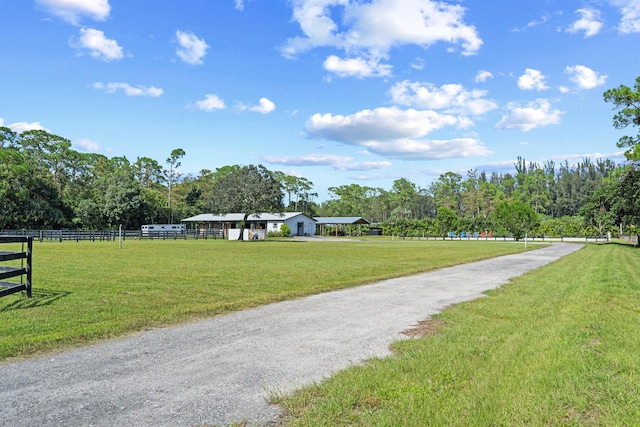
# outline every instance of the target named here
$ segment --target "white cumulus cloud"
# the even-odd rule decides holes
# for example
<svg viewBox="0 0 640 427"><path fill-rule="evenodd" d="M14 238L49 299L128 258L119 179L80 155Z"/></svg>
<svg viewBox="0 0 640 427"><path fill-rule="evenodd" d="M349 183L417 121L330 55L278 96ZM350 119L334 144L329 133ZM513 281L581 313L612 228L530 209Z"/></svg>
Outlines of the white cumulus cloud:
<svg viewBox="0 0 640 427"><path fill-rule="evenodd" d="M570 75L569 79L573 82L581 89L592 89L605 83L608 77L607 75L602 75L587 67L582 65L577 65L573 66L567 66L564 71Z"/></svg>
<svg viewBox="0 0 640 427"><path fill-rule="evenodd" d="M267 98L262 97L264 98L260 98L258 105L248 105L239 101L236 105L236 109L240 111L250 111L257 112L263 114L267 114L275 110L276 106L272 101Z"/></svg>
<svg viewBox="0 0 640 427"><path fill-rule="evenodd" d="M17 122L4 126L9 128L12 131L19 135L24 132L32 130L43 130L49 132L49 130L43 127L40 122ZM3 119L1 123L0 121L0 126L3 126Z"/></svg>
<svg viewBox="0 0 640 427"><path fill-rule="evenodd" d="M176 50L176 53L181 60L191 65L199 65L203 64L206 51L209 47L204 40L199 38L194 34L185 32L178 30L176 33L177 42L179 46Z"/></svg>
<svg viewBox="0 0 640 427"><path fill-rule="evenodd" d="M560 123L563 112L557 109L552 109L551 104L547 99L539 99L529 103L523 107L516 103L509 103L508 108L510 110L509 114L503 116L501 120L495 127L500 130L505 130L518 129L527 132L536 128Z"/></svg>
<svg viewBox="0 0 640 427"><path fill-rule="evenodd" d="M98 143L88 139L82 138L77 140L74 145L83 151L87 152L110 151L110 149L105 149Z"/></svg>
<svg viewBox="0 0 640 427"><path fill-rule="evenodd" d="M124 57L123 50L115 40L107 38L103 31L90 28L81 28L77 38L72 38L69 43L71 47L75 48L88 50L90 55L95 58L106 61L119 60Z"/></svg>
<svg viewBox="0 0 640 427"><path fill-rule="evenodd" d="M391 162L386 161L374 162L356 162L352 157L324 154L313 153L299 156L266 156L262 159L272 164L277 164L287 166L329 166L336 170L363 171L377 170L391 166Z"/></svg>
<svg viewBox="0 0 640 427"><path fill-rule="evenodd" d="M518 82L518 87L523 90L542 90L549 89L545 82L546 77L538 70L527 68L522 76L519 77Z"/></svg>
<svg viewBox="0 0 640 427"><path fill-rule="evenodd" d="M270 100L264 97L262 97L259 101L259 105L254 106L249 108L249 110L263 114L267 114L275 110L276 107L274 103Z"/></svg>
<svg viewBox="0 0 640 427"><path fill-rule="evenodd" d="M580 19L573 23L573 25L567 29L567 32L572 33L583 31L585 38L593 36L599 33L603 25L601 14L599 10L588 8L583 8L576 11L581 17Z"/></svg>
<svg viewBox="0 0 640 427"><path fill-rule="evenodd" d="M403 110L396 107L390 108L379 108L372 110L363 110L352 115L314 114L308 121L306 125L307 130L312 136L321 138L334 140L355 145L362 145L362 142L374 140L391 140L410 137L422 137L433 131L446 126L454 126L460 123L455 116L442 114L432 111L421 111L413 109Z"/></svg>
<svg viewBox="0 0 640 427"><path fill-rule="evenodd" d="M471 157L488 155L492 153L475 139L471 138L453 138L455 139L443 140L403 139L391 142L372 141L366 145L368 150L379 155L394 158L408 160L429 160L462 157Z"/></svg>
<svg viewBox="0 0 640 427"><path fill-rule="evenodd" d="M333 140L350 145L364 147L370 152L392 158L422 160L487 154L489 151L474 139L455 139L447 141L436 141L424 139L429 133L447 126L464 126L468 124L467 120L429 110L402 109L395 107L371 110L364 110L348 116L328 114L315 114L307 121L306 128L309 135L313 137Z"/></svg>
<svg viewBox="0 0 640 427"><path fill-rule="evenodd" d="M387 76L391 75L392 66L387 64L380 64L380 58L364 59L366 58L352 58L342 59L334 55L330 55L324 62L324 68L340 77L355 77L360 78L378 76Z"/></svg>
<svg viewBox="0 0 640 427"><path fill-rule="evenodd" d="M110 10L110 6L108 0L36 0L37 7L73 25L78 25L83 17L87 17L94 20L101 21L105 20L109 16Z"/></svg>
<svg viewBox="0 0 640 427"><path fill-rule="evenodd" d="M124 92L126 96L139 96L158 97L163 94L163 90L152 86L148 87L140 85L135 87L125 82L112 82L105 84L101 82L95 82L92 86L96 89L103 90L108 93L114 93L119 90Z"/></svg>
<svg viewBox="0 0 640 427"><path fill-rule="evenodd" d="M391 66L380 64L381 60L387 58L390 50L394 47L413 44L426 48L438 42L443 42L455 47L460 45L463 55L472 55L478 51L483 43L477 32L475 27L464 22L465 7L432 0L374 0L367 2L352 0L292 0L293 8L293 18L299 25L303 35L288 39L281 51L284 57L291 58L317 47L332 47L345 51L349 58L340 60L336 57L328 59L324 67L331 71L336 70L340 76L375 76L388 75Z"/></svg>
<svg viewBox="0 0 640 427"><path fill-rule="evenodd" d="M610 0L610 3L614 6L619 8L622 16L617 30L621 33L640 33L640 0Z"/></svg>
<svg viewBox="0 0 640 427"><path fill-rule="evenodd" d="M390 90L391 101L397 104L419 108L441 110L449 113L481 115L497 108L497 104L493 101L485 98L487 91L481 90L467 90L462 85L456 84L447 84L437 87L429 83L411 82L405 81L396 83Z"/></svg>
<svg viewBox="0 0 640 427"><path fill-rule="evenodd" d="M218 109L225 109L226 106L223 100L214 94L206 94L204 100L196 101L195 103L195 107L201 110L208 111L212 111Z"/></svg>
<svg viewBox="0 0 640 427"><path fill-rule="evenodd" d="M493 78L493 74L491 72L484 70L479 70L474 79L476 83L483 82L484 82L491 78Z"/></svg>

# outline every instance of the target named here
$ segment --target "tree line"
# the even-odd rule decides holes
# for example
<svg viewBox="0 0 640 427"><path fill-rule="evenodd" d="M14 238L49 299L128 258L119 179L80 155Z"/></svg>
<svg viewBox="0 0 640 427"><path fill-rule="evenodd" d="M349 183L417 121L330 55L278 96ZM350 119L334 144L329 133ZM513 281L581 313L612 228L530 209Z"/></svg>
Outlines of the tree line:
<svg viewBox="0 0 640 427"><path fill-rule="evenodd" d="M178 173L181 160L187 153L181 147L173 150L163 164L148 157L138 157L133 163L125 157L108 157L101 154L80 152L73 149L69 140L42 130L31 130L18 134L6 127L0 127L0 229L104 229L122 227L134 230L147 223L172 223L202 213L280 211L300 211L312 216L360 216L379 226L388 234L441 234L447 232L497 232L521 235L522 230L545 235L567 235L602 234L612 231L633 232L640 224L640 137L624 136L617 145L626 148L627 164L621 165L607 159L591 160L587 158L575 164L547 161L542 164L518 158L511 173L503 173L468 170L465 176L455 172L446 172L424 188L404 178L397 179L389 189L349 184L329 188L330 200L316 202L318 195L311 180L256 166L228 165L211 170L203 169L195 176ZM640 76L633 89L624 86L604 92L604 101L613 103L618 112L614 117L614 127L640 126Z"/></svg>
<svg viewBox="0 0 640 427"><path fill-rule="evenodd" d="M124 157L112 157L73 150L68 140L41 130L31 130L18 135L7 128L0 128L0 229L28 229L59 228L80 229L137 228L146 223L171 223L205 212L254 211L300 211L312 216L361 216L395 234L490 231L500 229L499 213L505 209L530 209L547 227L545 234L574 233L586 225L592 226L599 234L619 225L618 218L611 217L609 208L600 215L600 209L612 191L610 183L620 179L621 167L610 160L582 160L576 164L547 162L542 165L519 158L514 165L514 173L491 173L471 169L465 176L454 172L446 172L424 189L403 177L395 181L390 189L377 188L351 184L328 188L331 198L318 204L312 181L259 166L229 165L212 170L203 170L196 176L180 176L177 171L186 152L179 148L172 151L163 165L154 159L142 156L132 162ZM257 200L258 195L266 196L266 200Z"/></svg>
<svg viewBox="0 0 640 427"><path fill-rule="evenodd" d="M329 188L332 198L320 206L319 211L328 216L362 216L373 222L385 224L398 234L405 230L411 234L419 233L432 234L443 227L455 232L486 232L503 228L496 214L500 209L528 209L547 225L546 234L555 234L557 226L582 222L582 211L593 193L619 168L612 160L595 160L585 159L574 165L564 162L557 165L551 160L542 165L519 158L514 165L515 173L488 173L474 169L467 172L466 176L453 172L442 174L425 189L403 178L395 180L391 189L372 188L354 184ZM572 225L566 232L575 232L576 226ZM603 226L598 232L605 232Z"/></svg>

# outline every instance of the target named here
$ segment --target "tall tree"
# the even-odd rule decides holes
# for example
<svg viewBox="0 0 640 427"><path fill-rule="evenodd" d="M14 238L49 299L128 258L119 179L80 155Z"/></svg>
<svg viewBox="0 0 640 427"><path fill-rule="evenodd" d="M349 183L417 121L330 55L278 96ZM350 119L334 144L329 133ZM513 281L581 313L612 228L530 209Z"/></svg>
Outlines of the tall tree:
<svg viewBox="0 0 640 427"><path fill-rule="evenodd" d="M317 193L311 192L314 183L303 177L288 175L280 171L276 171L272 173L280 183L284 192L287 196L287 200L286 207L288 211L298 212L301 207L303 212L306 212L308 206L314 197L317 197Z"/></svg>
<svg viewBox="0 0 640 427"><path fill-rule="evenodd" d="M169 219L169 223L173 223L172 206L172 202L171 193L173 185L177 182L178 176L176 169L181 165L180 159L184 157L186 153L183 149L177 148L172 151L170 155L166 160L166 162L169 166L169 170L167 171L168 193L168 199Z"/></svg>
<svg viewBox="0 0 640 427"><path fill-rule="evenodd" d="M613 116L613 126L618 129L622 129L631 125L639 128L636 136L626 135L620 138L617 144L621 148L628 147L625 155L632 163L620 169L617 180L608 182L609 189L615 198L612 202L612 210L620 222L621 226L625 223L635 228L635 232L640 246L640 113L640 77L636 77L636 82L633 89L623 85L615 89L609 89L604 94L604 102L612 102L617 113Z"/></svg>
<svg viewBox="0 0 640 427"><path fill-rule="evenodd" d="M155 160L148 157L138 157L132 166L136 180L140 183L143 188L151 188L162 184L165 179L162 173L162 166ZM179 163L175 166L178 167Z"/></svg>
<svg viewBox="0 0 640 427"><path fill-rule="evenodd" d="M262 165L249 165L229 173L215 181L208 199L208 206L213 213L221 214L228 213L243 213L243 227L250 214L258 214L264 212L283 212L283 200L284 196L281 185L272 172ZM243 231L240 231L239 241L243 239Z"/></svg>
<svg viewBox="0 0 640 427"><path fill-rule="evenodd" d="M620 110L613 116L613 126L618 129L623 129L630 125L640 127L640 76L637 78L633 89L626 86L622 85L615 89L609 89L604 94L604 98L605 102L612 102L615 110ZM634 161L640 161L640 128L637 136L624 136L620 138L617 144L620 148L629 147L625 154L628 159Z"/></svg>
<svg viewBox="0 0 640 427"><path fill-rule="evenodd" d="M479 173L475 170L469 170L467 179L463 183L464 190L462 194L464 216L463 217L464 226L468 229L478 231L482 230L487 231L491 229L490 217L497 203L504 198L504 194L498 184L494 181L488 181L485 172Z"/></svg>
<svg viewBox="0 0 640 427"><path fill-rule="evenodd" d="M0 149L0 228L54 228L64 225L64 217L62 204L57 189L54 185L51 175L42 170L38 161L25 152L12 149Z"/></svg>
<svg viewBox="0 0 640 427"><path fill-rule="evenodd" d="M581 212L584 216L586 222L597 227L602 233L606 227L618 227L624 232L640 232L640 168L634 165L627 165L619 168L609 177L604 180L604 184L591 195Z"/></svg>
<svg viewBox="0 0 640 427"><path fill-rule="evenodd" d="M372 197L376 189L356 184L350 184L336 187L328 187L329 192L333 194L333 200L328 201L324 205L327 214L337 216L358 216L365 217Z"/></svg>
<svg viewBox="0 0 640 427"><path fill-rule="evenodd" d="M17 148L18 142L18 135L9 128L8 127L0 126L0 149L7 148Z"/></svg>
<svg viewBox="0 0 640 427"><path fill-rule="evenodd" d="M416 202L419 195L419 190L416 185L405 178L401 178L394 181L391 191L396 207L394 211L397 212L396 218L408 219L413 218L416 213Z"/></svg>
<svg viewBox="0 0 640 427"><path fill-rule="evenodd" d="M460 174L452 172L447 172L447 173L440 175L438 179L431 184L430 191L434 198L438 207L446 207L452 210L457 214L461 212L462 208L462 193L463 189L462 182L462 177Z"/></svg>
<svg viewBox="0 0 640 427"><path fill-rule="evenodd" d="M145 216L145 199L140 185L129 171L123 171L120 173L115 174L109 178L109 184L106 188L102 210L109 226L115 228L121 225L126 229L137 229L144 222Z"/></svg>

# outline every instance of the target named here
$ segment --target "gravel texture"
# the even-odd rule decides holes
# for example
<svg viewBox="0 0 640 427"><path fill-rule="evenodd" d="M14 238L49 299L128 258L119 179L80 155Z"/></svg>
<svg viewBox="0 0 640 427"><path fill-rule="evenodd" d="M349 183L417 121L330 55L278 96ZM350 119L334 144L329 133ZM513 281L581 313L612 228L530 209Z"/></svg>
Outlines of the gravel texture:
<svg viewBox="0 0 640 427"><path fill-rule="evenodd" d="M267 402L270 392L287 392L374 356L387 356L392 341L406 337L401 333L449 305L479 297L486 290L498 287L513 277L544 265L581 248L579 244L558 243L538 250L486 260L418 275L388 280L369 285L269 305L180 326L148 331L131 336L57 354L11 363L0 364L0 426L178 426L223 425L245 421L252 425L265 425L277 419L280 410Z"/></svg>

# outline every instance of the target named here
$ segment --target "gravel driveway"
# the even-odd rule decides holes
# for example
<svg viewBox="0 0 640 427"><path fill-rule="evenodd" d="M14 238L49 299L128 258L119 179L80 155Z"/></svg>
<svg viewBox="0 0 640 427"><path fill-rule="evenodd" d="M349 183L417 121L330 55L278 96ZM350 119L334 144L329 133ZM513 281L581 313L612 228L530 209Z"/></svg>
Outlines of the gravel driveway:
<svg viewBox="0 0 640 427"><path fill-rule="evenodd" d="M244 420L252 424L265 424L278 418L279 408L267 404L270 391L289 391L370 357L388 355L391 342L402 337L403 331L452 304L477 298L486 290L498 287L513 277L544 265L579 249L581 244L558 244L521 254L510 255L436 271L270 305L217 317L201 322L144 332L136 335L62 353L13 363L0 364L0 426L174 426L225 425Z"/></svg>

